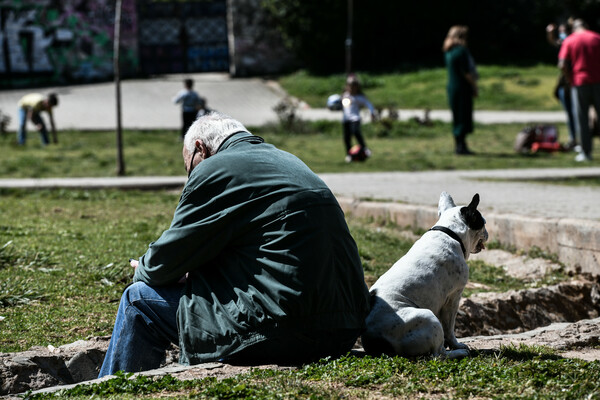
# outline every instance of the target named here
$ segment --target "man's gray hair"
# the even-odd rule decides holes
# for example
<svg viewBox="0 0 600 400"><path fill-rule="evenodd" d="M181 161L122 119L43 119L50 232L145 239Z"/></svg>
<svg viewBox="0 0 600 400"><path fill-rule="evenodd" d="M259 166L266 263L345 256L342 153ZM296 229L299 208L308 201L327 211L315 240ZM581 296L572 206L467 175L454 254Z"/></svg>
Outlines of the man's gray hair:
<svg viewBox="0 0 600 400"><path fill-rule="evenodd" d="M242 131L248 132L246 128L242 123L227 115L216 111L210 111L210 112L198 118L191 126L188 130L184 138L184 145L188 152L193 153L196 140L201 140L208 149L210 156L214 154L222 143L226 139L232 134Z"/></svg>

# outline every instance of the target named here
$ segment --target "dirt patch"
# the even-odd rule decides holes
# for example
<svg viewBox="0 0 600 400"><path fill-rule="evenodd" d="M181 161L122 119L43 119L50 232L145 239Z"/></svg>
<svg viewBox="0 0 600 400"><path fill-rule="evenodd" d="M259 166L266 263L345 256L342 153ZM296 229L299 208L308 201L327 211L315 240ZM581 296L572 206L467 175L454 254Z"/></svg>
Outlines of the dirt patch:
<svg viewBox="0 0 600 400"><path fill-rule="evenodd" d="M488 264L503 268L508 275L522 280L528 282L532 282L542 280L547 275L561 270L562 266L549 260L541 258L532 258L522 255L516 255L506 251L497 249L493 249L480 252L480 253L471 255L470 260L481 260Z"/></svg>
<svg viewBox="0 0 600 400"><path fill-rule="evenodd" d="M590 361L600 360L600 318L596 318L572 323L556 323L518 334L505 334L490 336L476 336L458 339L462 342L477 350L498 350L500 346L512 344L518 346L522 344L533 346L547 346L557 351L564 358L578 358Z"/></svg>
<svg viewBox="0 0 600 400"><path fill-rule="evenodd" d="M492 335L523 332L549 325L556 322L574 322L584 319L592 319L600 316L600 283L595 280L576 280L556 285L534 289L529 289L499 293L479 293L462 299L456 319L456 336Z"/></svg>

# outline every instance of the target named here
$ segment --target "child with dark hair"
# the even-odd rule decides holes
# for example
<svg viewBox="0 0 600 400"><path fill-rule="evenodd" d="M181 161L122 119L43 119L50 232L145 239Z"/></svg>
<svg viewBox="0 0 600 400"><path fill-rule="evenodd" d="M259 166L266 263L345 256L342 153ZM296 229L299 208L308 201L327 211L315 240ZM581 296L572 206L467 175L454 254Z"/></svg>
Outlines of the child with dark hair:
<svg viewBox="0 0 600 400"><path fill-rule="evenodd" d="M18 102L18 110L19 124L17 140L19 145L24 145L26 141L27 127L26 127L28 119L35 125L41 136L42 144L46 146L49 142L47 129L44 120L41 116L41 112L44 111L48 113L51 130L54 144L58 142L53 116L52 109L58 105L58 98L55 93L51 93L46 96L38 93L32 93L24 96Z"/></svg>
<svg viewBox="0 0 600 400"><path fill-rule="evenodd" d="M184 80L184 89L183 89L177 93L173 100L174 104L181 104L182 110L182 119L181 138L183 139L187 131L197 117L198 111L204 108L205 101L197 92L193 90L193 80L188 78Z"/></svg>

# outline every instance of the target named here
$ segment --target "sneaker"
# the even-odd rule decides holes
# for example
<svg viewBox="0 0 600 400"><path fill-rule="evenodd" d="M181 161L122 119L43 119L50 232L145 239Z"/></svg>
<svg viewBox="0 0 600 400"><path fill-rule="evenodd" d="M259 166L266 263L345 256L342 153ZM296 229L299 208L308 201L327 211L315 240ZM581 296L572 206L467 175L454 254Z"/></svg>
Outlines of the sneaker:
<svg viewBox="0 0 600 400"><path fill-rule="evenodd" d="M370 157L371 157L372 153L370 149L366 148L365 149L365 154L367 158Z"/></svg>
<svg viewBox="0 0 600 400"><path fill-rule="evenodd" d="M588 157L585 153L582 152L578 153L574 160L577 162L587 162L591 161L591 157Z"/></svg>
<svg viewBox="0 0 600 400"><path fill-rule="evenodd" d="M348 163L352 162L352 157L350 155L346 155L345 158L345 162Z"/></svg>

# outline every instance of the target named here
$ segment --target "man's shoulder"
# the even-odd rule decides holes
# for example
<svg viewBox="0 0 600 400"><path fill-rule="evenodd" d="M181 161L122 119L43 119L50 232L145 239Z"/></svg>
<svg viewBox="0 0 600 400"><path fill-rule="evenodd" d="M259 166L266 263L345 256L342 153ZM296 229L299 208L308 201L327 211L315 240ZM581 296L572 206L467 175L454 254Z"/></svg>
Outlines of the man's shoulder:
<svg viewBox="0 0 600 400"><path fill-rule="evenodd" d="M600 38L600 33L597 32L592 30L586 30L582 32L588 36L593 37Z"/></svg>
<svg viewBox="0 0 600 400"><path fill-rule="evenodd" d="M586 31L589 32L589 37L592 42L597 46L600 46L600 33L593 31Z"/></svg>
<svg viewBox="0 0 600 400"><path fill-rule="evenodd" d="M563 41L562 46L570 46L582 43L586 43L590 41L595 41L600 40L600 34L594 31L589 30L585 30L580 32L575 32L570 35Z"/></svg>

